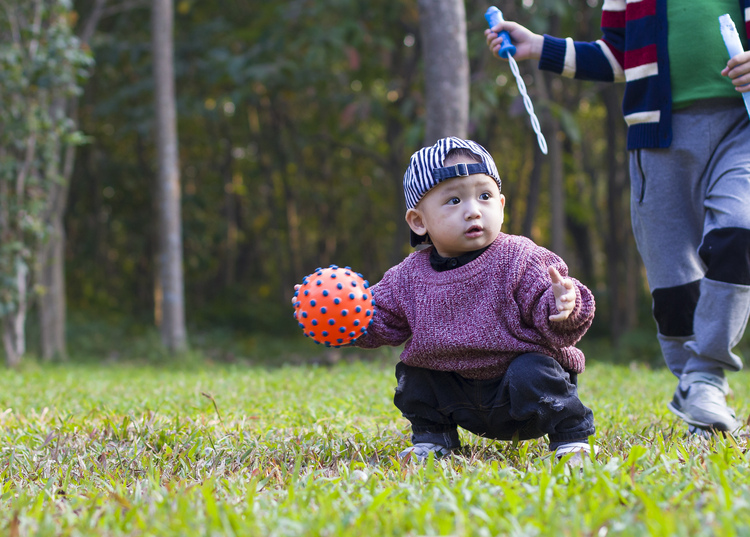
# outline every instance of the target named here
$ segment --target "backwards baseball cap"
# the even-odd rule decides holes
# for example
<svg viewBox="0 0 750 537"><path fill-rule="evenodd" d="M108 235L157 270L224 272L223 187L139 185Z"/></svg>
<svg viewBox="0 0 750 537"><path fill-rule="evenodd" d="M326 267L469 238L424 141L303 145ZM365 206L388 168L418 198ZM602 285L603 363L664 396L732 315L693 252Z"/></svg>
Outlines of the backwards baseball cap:
<svg viewBox="0 0 750 537"><path fill-rule="evenodd" d="M454 137L448 137L437 141L433 146L423 148L413 154L404 176L403 184L407 210L414 208L429 191L443 181L451 178L483 173L493 178L500 189L501 183L497 169L493 159L487 150L475 142ZM450 151L458 148L468 149L481 160L481 163L461 163L446 167L443 162ZM411 231L411 245L416 246L426 240L426 235L418 235Z"/></svg>

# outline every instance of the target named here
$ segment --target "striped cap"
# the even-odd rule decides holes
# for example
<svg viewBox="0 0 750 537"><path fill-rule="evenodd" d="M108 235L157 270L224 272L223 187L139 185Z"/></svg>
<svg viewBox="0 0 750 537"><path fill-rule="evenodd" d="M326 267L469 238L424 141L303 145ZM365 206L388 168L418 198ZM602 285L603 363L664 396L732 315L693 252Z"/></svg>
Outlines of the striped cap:
<svg viewBox="0 0 750 537"><path fill-rule="evenodd" d="M407 209L414 208L427 192L446 179L478 173L485 173L493 178L501 189L501 181L494 161L489 153L480 145L470 140L465 140L455 137L447 137L436 142L433 146L423 148L413 154L403 179L404 192ZM444 167L445 158L450 151L457 148L464 148L469 150L481 160L482 164L473 164Z"/></svg>

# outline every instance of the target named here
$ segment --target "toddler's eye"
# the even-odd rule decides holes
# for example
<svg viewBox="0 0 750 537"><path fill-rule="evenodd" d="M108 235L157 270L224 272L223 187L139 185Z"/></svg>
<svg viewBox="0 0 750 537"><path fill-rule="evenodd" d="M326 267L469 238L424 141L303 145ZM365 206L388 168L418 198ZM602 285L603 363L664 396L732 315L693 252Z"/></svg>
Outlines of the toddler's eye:
<svg viewBox="0 0 750 537"><path fill-rule="evenodd" d="M491 194L488 192L484 192L486 193L482 193L479 197L480 200L488 200L491 198Z"/></svg>
<svg viewBox="0 0 750 537"><path fill-rule="evenodd" d="M455 205L460 203L460 199L458 197L454 197L450 199L449 199L447 203L450 205Z"/></svg>

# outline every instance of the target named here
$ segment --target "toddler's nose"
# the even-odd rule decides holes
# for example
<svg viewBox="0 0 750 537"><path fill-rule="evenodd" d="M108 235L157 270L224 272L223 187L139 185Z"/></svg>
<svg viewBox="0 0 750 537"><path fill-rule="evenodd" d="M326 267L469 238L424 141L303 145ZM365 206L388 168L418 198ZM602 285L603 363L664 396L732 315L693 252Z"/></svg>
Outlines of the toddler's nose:
<svg viewBox="0 0 750 537"><path fill-rule="evenodd" d="M466 206L465 219L469 220L477 218L481 216L481 210L478 203L474 202L469 202Z"/></svg>

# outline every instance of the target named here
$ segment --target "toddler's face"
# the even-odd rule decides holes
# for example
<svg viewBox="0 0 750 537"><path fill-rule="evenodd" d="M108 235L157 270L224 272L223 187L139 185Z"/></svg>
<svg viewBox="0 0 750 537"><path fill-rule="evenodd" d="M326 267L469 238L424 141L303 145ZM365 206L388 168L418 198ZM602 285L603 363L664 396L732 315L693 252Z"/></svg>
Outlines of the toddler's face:
<svg viewBox="0 0 750 537"><path fill-rule="evenodd" d="M488 246L497 238L501 229L505 199L493 178L484 174L475 174L467 176L449 179L436 186L425 195L415 208L407 212L406 219L413 231L421 235L428 233L433 245L442 257L453 257ZM446 167L456 162L445 162Z"/></svg>

